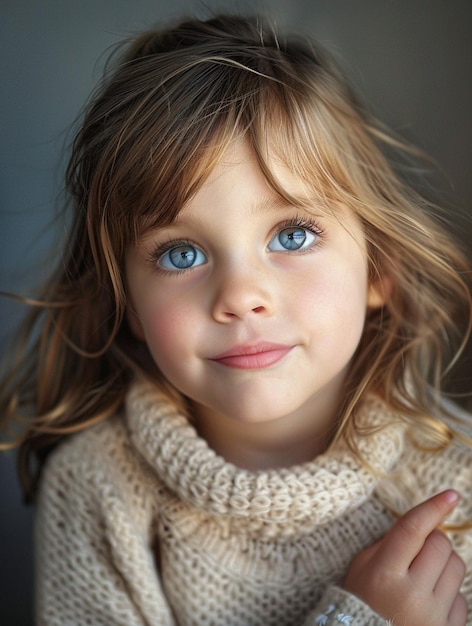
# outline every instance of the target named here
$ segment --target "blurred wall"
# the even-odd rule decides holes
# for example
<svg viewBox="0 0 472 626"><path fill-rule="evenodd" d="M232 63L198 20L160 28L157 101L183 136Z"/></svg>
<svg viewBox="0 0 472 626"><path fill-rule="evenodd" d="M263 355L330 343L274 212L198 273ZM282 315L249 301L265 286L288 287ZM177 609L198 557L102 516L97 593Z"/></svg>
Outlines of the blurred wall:
<svg viewBox="0 0 472 626"><path fill-rule="evenodd" d="M181 0L37 0L2 0L0 4L0 72L3 95L0 104L0 289L24 293L46 274L50 263L43 261L52 241L60 234L49 228L62 182L64 133L77 114L100 74L105 49L124 35L147 26L160 19L192 12L204 13L203 3ZM314 35L337 56L375 113L395 129L428 151L442 167L442 173L434 178L445 203L453 210L455 225L466 244L471 240L470 208L472 204L472 121L472 3L468 0L285 0L258 2L206 2L207 6L220 9L264 7L281 23ZM5 626L27 626L32 623L32 534L33 510L22 507L14 473L13 455L0 455L0 622ZM23 308L0 298L0 350L4 350ZM471 388L468 365L461 369L462 384Z"/></svg>

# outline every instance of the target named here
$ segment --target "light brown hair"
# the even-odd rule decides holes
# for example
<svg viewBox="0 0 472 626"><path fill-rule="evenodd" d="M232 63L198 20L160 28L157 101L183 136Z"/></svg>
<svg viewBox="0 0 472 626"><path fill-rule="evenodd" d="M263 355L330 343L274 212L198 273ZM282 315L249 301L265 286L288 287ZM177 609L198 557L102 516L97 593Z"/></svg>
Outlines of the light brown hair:
<svg viewBox="0 0 472 626"><path fill-rule="evenodd" d="M271 167L271 159L281 160L311 191L312 203L334 210L339 203L350 208L361 219L368 247L370 278L389 281L386 306L370 314L352 369L337 433L354 446L357 407L366 392L374 391L412 422L432 428L441 443L452 435L434 415L438 411L435 394L454 352L459 311L470 325L470 294L465 280L468 264L442 224L431 217L432 207L407 185L385 155L401 147L368 116L333 61L304 39L282 37L258 18L219 15L206 21L188 20L161 31L149 31L133 39L105 76L90 103L74 143L67 173L67 188L73 213L70 240L65 244L63 261L33 306L21 332L24 348L17 348L0 392L2 416L28 420L20 442L20 473L27 496L34 494L37 476L48 453L63 437L108 417L120 408L135 372L151 377L179 402L178 393L163 379L146 350L130 333L125 319L126 297L123 269L124 252L145 229L170 223L205 180L231 140L248 138L269 184L292 203L302 202L282 188Z"/></svg>

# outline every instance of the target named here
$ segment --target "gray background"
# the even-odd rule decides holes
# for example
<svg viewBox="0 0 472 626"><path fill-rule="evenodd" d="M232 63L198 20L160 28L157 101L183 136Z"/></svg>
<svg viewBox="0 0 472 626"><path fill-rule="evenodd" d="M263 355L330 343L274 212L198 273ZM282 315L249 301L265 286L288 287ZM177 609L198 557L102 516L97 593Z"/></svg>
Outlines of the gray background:
<svg viewBox="0 0 472 626"><path fill-rule="evenodd" d="M46 251L61 233L50 227L61 188L63 164L62 152L68 129L99 76L106 48L126 34L172 16L204 11L202 2L172 0L2 0L0 6L0 73L2 92L0 107L0 289L24 293L46 275L56 249L46 258ZM265 7L280 24L313 34L339 58L373 111L397 131L429 152L442 168L430 179L439 187L443 203L451 209L456 229L466 244L472 239L469 212L472 202L472 125L472 3L468 0L268 0L264 2L206 2L209 7L223 9ZM32 623L32 533L33 511L22 506L14 472L13 454L0 455L0 623L5 626L26 626ZM4 348L22 312L22 308L0 297L0 351ZM471 390L469 367L465 360L459 373L462 388Z"/></svg>

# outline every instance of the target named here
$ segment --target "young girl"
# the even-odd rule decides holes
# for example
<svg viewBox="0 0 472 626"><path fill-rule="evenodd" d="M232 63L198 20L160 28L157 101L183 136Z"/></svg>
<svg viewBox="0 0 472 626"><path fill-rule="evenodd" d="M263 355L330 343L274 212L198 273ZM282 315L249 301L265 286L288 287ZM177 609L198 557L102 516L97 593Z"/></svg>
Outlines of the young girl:
<svg viewBox="0 0 472 626"><path fill-rule="evenodd" d="M31 415L20 444L20 473L27 497L37 496L37 619L39 625L255 625L464 625L472 608L472 460L467 418L443 400L439 392L460 315L469 319L468 269L445 224L431 219L428 204L407 187L383 154L398 147L363 111L336 67L308 42L283 39L259 20L220 15L207 21L187 21L167 30L145 33L130 44L93 99L74 144L67 179L73 210L72 233L61 264L27 321L26 343L3 384L3 414L10 418Z"/></svg>

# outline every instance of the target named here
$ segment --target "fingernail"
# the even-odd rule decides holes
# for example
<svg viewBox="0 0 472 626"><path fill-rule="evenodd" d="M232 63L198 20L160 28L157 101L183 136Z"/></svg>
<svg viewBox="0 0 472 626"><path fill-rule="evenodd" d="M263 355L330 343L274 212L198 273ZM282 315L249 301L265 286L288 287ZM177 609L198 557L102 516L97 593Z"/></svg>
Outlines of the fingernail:
<svg viewBox="0 0 472 626"><path fill-rule="evenodd" d="M457 492L453 490L448 490L444 492L444 496L448 504L452 505L457 503L459 499L459 496Z"/></svg>

